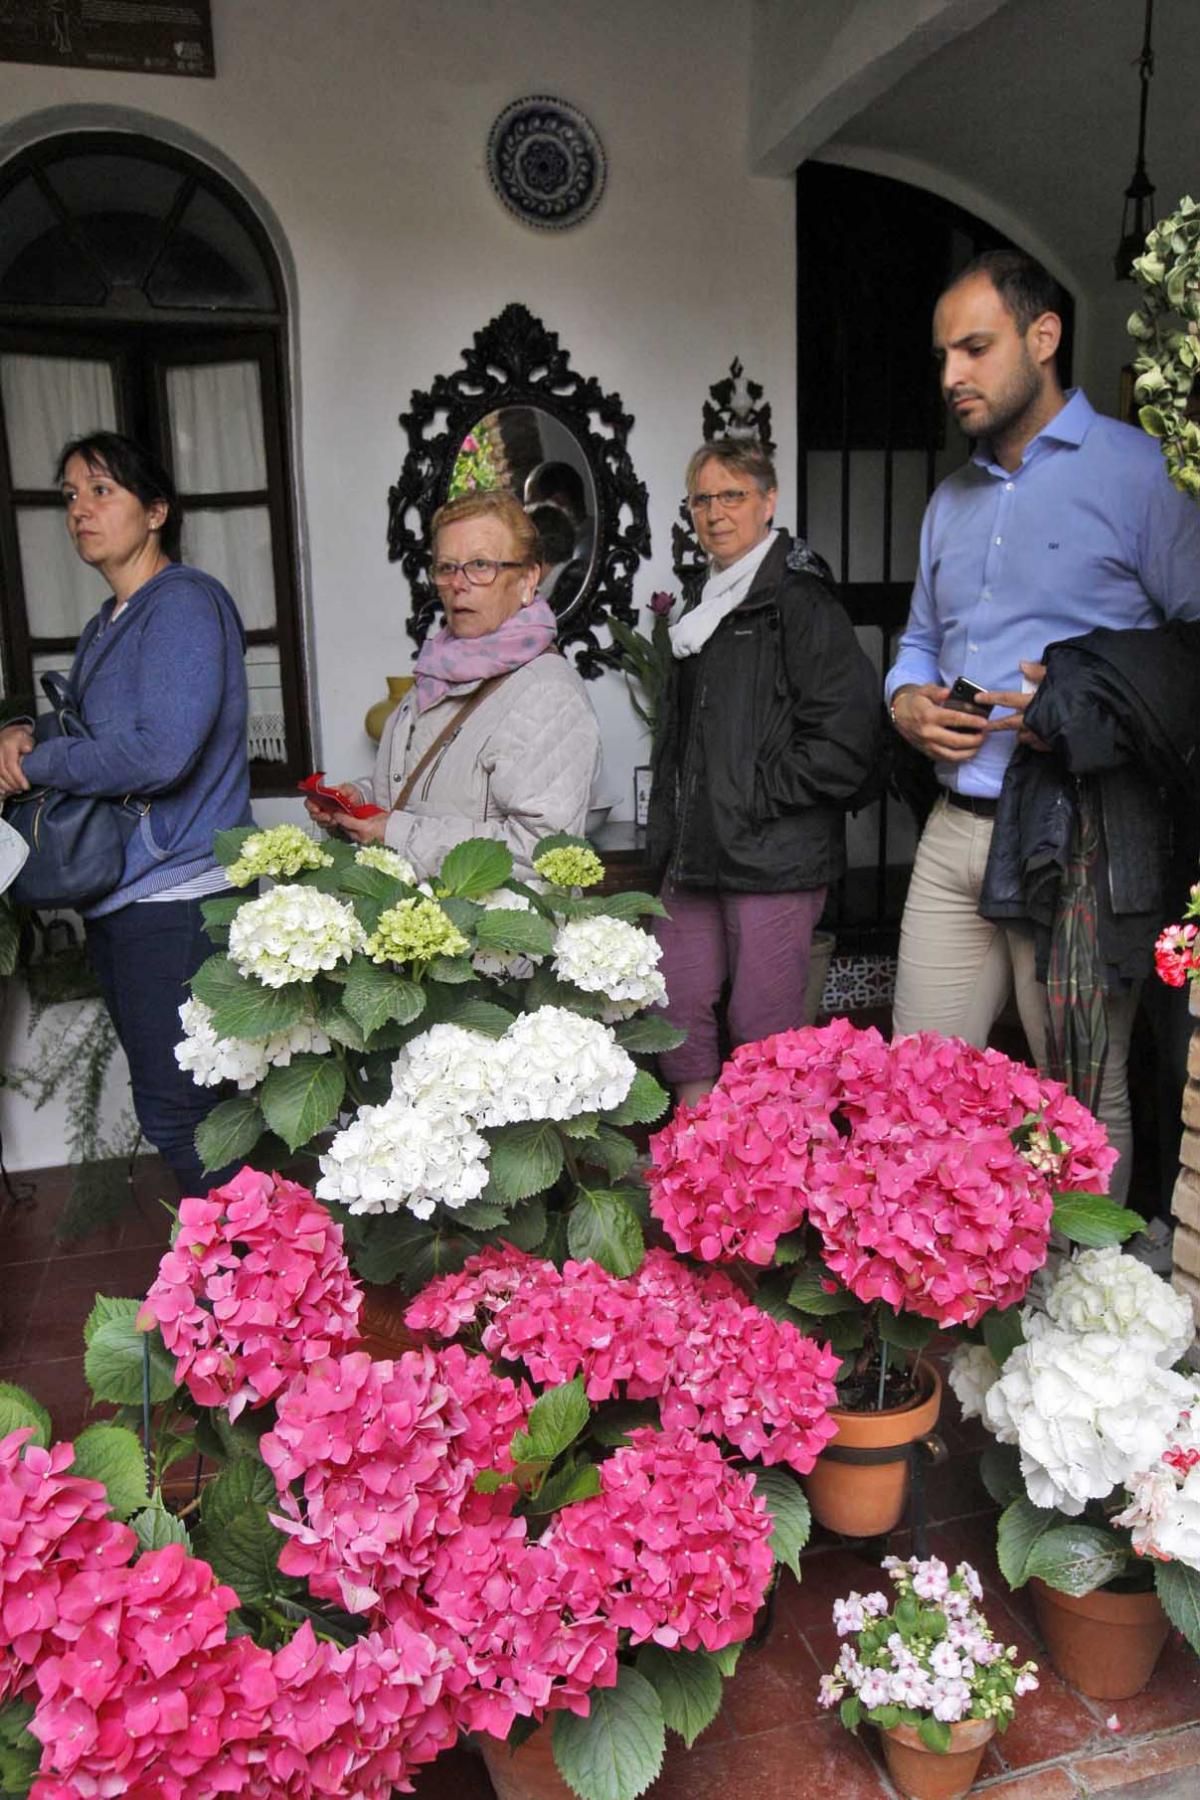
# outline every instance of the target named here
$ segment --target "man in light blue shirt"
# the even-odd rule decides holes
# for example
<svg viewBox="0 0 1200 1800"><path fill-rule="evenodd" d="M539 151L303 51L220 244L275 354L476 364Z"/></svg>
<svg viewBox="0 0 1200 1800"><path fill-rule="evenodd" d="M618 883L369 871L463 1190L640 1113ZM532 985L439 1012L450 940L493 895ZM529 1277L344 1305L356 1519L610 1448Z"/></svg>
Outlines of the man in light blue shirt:
<svg viewBox="0 0 1200 1800"><path fill-rule="evenodd" d="M1101 627L1152 629L1173 617L1200 618L1200 508L1170 486L1157 445L1145 434L1095 413L1081 391L1063 392L1054 361L1061 336L1061 291L1043 268L1019 251L995 251L978 258L940 298L934 317L934 344L948 407L977 447L972 459L938 487L926 511L910 616L885 690L894 726L914 748L933 759L943 789L918 848L902 926L894 1021L897 1032L932 1028L982 1046L1013 984L1031 1050L1040 1063L1045 1052L1045 990L1035 979L1032 937L981 918L977 909L997 798L1047 644ZM1100 1112L1123 1156L1113 1190L1128 1184L1130 1136L1126 1062L1137 992L1108 996L1110 1042ZM956 708L949 691L959 676L978 688L987 719Z"/></svg>

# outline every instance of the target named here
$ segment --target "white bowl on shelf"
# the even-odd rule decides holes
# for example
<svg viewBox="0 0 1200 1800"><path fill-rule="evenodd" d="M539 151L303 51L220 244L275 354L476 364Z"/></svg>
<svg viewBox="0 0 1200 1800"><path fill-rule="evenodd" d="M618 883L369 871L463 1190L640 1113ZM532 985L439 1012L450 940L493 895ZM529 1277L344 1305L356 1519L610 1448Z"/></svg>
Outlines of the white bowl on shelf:
<svg viewBox="0 0 1200 1800"><path fill-rule="evenodd" d="M590 806L586 815L585 828L585 835L591 837L606 824L615 801L597 802Z"/></svg>

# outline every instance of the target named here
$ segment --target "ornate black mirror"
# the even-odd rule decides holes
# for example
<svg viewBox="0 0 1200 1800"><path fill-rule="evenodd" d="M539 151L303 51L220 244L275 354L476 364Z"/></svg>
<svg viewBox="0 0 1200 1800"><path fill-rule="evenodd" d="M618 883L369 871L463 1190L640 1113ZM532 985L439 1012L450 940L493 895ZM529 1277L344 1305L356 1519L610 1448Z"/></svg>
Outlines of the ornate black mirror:
<svg viewBox="0 0 1200 1800"><path fill-rule="evenodd" d="M585 678L599 675L607 660L594 630L609 614L633 623L633 575L650 546L645 485L637 479L625 446L634 419L623 411L619 395L604 393L595 380L572 370L556 336L523 306L514 302L477 334L458 371L436 377L429 391L416 390L400 422L411 443L400 476L389 492L388 553L408 578L414 600L407 630L417 644L422 643L440 607L430 580L429 523L444 500L474 488L509 487L535 516L546 557L541 588L558 617L560 644L579 644L575 662Z"/></svg>

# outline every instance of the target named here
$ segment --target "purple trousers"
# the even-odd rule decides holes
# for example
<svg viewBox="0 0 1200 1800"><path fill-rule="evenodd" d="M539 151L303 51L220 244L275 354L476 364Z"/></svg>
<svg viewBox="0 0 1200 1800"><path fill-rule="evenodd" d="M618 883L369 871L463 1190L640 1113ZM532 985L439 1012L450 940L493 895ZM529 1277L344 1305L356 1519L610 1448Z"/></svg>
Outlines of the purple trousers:
<svg viewBox="0 0 1200 1800"><path fill-rule="evenodd" d="M725 983L730 983L726 1017L732 1047L802 1025L812 937L824 907L826 888L762 894L677 887L667 880L660 895L670 917L652 921L662 952L660 967L667 985L666 1017L689 1035L680 1047L659 1057L660 1070L671 1085L716 1078L721 1065L717 1009Z"/></svg>

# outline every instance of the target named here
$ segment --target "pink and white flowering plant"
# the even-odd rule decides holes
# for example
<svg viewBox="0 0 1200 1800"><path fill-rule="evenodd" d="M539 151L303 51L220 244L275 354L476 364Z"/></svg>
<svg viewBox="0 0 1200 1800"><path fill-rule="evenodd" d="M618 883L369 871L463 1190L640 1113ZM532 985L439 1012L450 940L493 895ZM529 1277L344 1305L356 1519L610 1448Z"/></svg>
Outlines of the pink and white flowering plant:
<svg viewBox="0 0 1200 1800"><path fill-rule="evenodd" d="M238 1793L252 1800L387 1800L464 1731L506 1738L549 1718L560 1769L584 1800L642 1793L659 1772L668 1725L691 1740L719 1709L723 1683L765 1600L778 1561L797 1569L809 1515L798 1481L829 1437L835 1358L789 1323L768 1317L722 1272L693 1272L659 1249L626 1277L586 1260L555 1264L509 1247L486 1250L418 1296L407 1312L413 1347L377 1361L356 1339L359 1299L337 1223L298 1185L248 1170L202 1200L188 1201L146 1302L99 1299L87 1329L87 1370L95 1398L121 1409L68 1444L53 1444L49 1418L32 1397L5 1389L0 1458L0 1787L41 1800ZM174 1512L164 1502L163 1476L200 1448L212 1470ZM680 1709L678 1657L687 1656L688 1705Z"/></svg>
<svg viewBox="0 0 1200 1800"><path fill-rule="evenodd" d="M841 1019L741 1046L728 1060L714 1089L693 1107L681 1107L651 1141L650 1208L680 1252L712 1263L747 1262L769 1272L759 1283L777 1307L829 1339L842 1354L841 1403L860 1407L902 1403L912 1390L901 1365L907 1352L920 1350L937 1329L978 1327L988 1316L1019 1306L1048 1251L1052 1228L1090 1242L1117 1242L1140 1222L1104 1198L1114 1155L1103 1128L1062 1086L998 1053L926 1032L888 1041Z"/></svg>
<svg viewBox="0 0 1200 1800"><path fill-rule="evenodd" d="M833 1621L842 1645L833 1671L822 1676L818 1699L823 1707L838 1706L843 1724L854 1730L864 1721L886 1728L902 1724L915 1726L926 1748L943 1753L951 1747L951 1725L971 1719L989 1721L1003 1731L1014 1717L1016 1699L1038 1687L1036 1664L1018 1661L1018 1649L998 1642L981 1608L983 1591L973 1566L961 1561L953 1571L938 1557L902 1559L888 1555L881 1564L896 1591L892 1597L878 1590L862 1595L856 1592L834 1602Z"/></svg>

